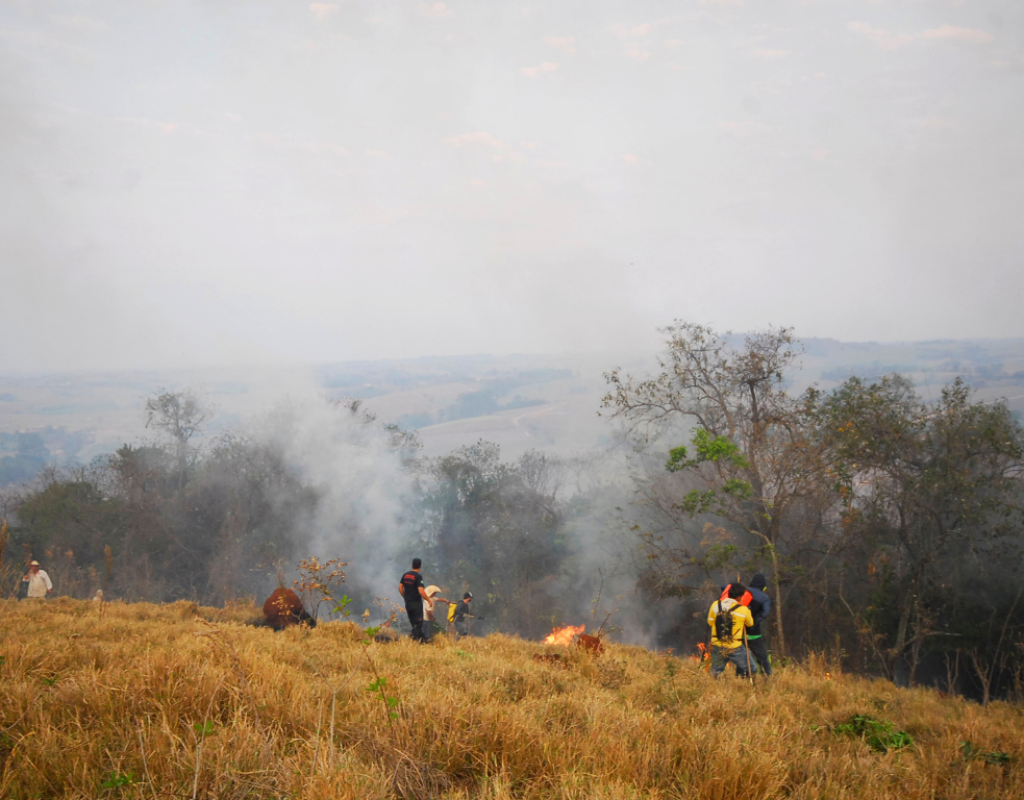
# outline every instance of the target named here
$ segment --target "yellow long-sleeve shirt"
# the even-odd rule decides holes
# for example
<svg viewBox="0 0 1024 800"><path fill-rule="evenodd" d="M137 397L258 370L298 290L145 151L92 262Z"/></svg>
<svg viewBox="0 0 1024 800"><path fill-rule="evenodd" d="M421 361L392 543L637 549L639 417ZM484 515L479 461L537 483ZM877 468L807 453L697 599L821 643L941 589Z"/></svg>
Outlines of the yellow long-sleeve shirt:
<svg viewBox="0 0 1024 800"><path fill-rule="evenodd" d="M727 597L722 603L722 609L726 611L732 611L732 642L720 642L715 634L715 620L719 610L719 602L717 599L710 607L707 619L708 624L711 629L711 640L712 646L728 649L734 649L742 645L744 629L754 626L753 618L749 608L738 604L736 600Z"/></svg>

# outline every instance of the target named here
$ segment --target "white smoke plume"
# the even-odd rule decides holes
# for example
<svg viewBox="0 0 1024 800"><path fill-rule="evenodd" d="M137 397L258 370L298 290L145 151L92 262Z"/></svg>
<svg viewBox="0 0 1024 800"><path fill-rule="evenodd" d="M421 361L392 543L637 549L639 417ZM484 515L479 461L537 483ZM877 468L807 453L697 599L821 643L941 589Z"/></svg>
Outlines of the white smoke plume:
<svg viewBox="0 0 1024 800"><path fill-rule="evenodd" d="M249 428L250 437L280 453L290 471L318 498L311 515L299 521L300 540L308 543L308 552L293 553L293 564L305 556L316 556L322 562L335 557L350 563L343 591L366 603L376 595L397 600L397 584L404 564L414 556L406 550L413 533L408 513L412 499L413 481L408 469L403 468L402 452L384 426L360 409L310 394L279 401L269 413Z"/></svg>

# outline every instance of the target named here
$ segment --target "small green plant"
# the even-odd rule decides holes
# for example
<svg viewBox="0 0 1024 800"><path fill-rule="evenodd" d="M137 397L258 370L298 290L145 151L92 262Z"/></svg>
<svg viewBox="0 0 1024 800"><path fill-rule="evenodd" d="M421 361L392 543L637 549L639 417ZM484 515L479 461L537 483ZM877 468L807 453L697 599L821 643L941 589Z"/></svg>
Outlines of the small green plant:
<svg viewBox="0 0 1024 800"><path fill-rule="evenodd" d="M978 748L977 749L971 741L961 741L960 746L964 762L968 762L974 760L980 760L987 764L995 766L1002 766L1008 764L1012 759L1010 755L1006 752L1000 751L989 751Z"/></svg>
<svg viewBox="0 0 1024 800"><path fill-rule="evenodd" d="M193 728L197 737L204 738L214 734L214 723L208 719L207 721L200 723L194 723Z"/></svg>
<svg viewBox="0 0 1024 800"><path fill-rule="evenodd" d="M394 710L398 705L399 701L397 697L387 695L385 691L387 678L379 676L366 687L367 691L378 694L383 703L388 715L389 725L392 720L397 718L398 714Z"/></svg>
<svg viewBox="0 0 1024 800"><path fill-rule="evenodd" d="M851 735L862 739L873 751L883 753L899 750L912 746L914 741L912 736L908 732L895 730L892 722L880 721L869 715L858 714L852 716L848 722L832 727L832 733L839 735Z"/></svg>
<svg viewBox="0 0 1024 800"><path fill-rule="evenodd" d="M396 697L387 695L385 689L387 678L381 676L373 659L370 655L370 646L373 642L374 638L384 626L370 626L364 629L367 638L363 640L363 653L376 679L367 686L365 690L378 694L385 708L389 726L398 716L396 710L400 700Z"/></svg>
<svg viewBox="0 0 1024 800"><path fill-rule="evenodd" d="M135 781L135 776L133 770L126 773L121 773L118 771L111 771L106 779L102 783L102 787L106 789L120 789L124 787L132 785Z"/></svg>

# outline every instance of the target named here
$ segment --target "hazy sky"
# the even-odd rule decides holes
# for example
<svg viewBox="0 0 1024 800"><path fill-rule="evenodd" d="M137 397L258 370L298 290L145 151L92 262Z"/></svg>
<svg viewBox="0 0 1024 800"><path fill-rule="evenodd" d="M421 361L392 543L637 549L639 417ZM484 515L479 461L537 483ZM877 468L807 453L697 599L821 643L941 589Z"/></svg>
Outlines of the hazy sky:
<svg viewBox="0 0 1024 800"><path fill-rule="evenodd" d="M796 326L798 335L881 340L1024 335L1024 4L1018 0L780 0L639 2L435 2L247 0L0 1L0 370L189 366L227 361L328 360L446 354L654 349L657 327L678 317L742 331L772 323Z"/></svg>

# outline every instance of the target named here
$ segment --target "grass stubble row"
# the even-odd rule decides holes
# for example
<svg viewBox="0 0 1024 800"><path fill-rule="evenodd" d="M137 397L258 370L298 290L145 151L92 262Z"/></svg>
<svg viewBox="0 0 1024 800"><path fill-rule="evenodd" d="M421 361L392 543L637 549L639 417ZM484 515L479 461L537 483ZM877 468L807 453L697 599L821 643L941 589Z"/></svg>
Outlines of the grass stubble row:
<svg viewBox="0 0 1024 800"><path fill-rule="evenodd" d="M456 642L365 644L360 628L340 621L278 633L244 625L253 608L207 609L190 604L96 604L62 598L46 602L0 601L0 797L7 798L377 798L703 798L759 800L770 798L1024 798L1024 709L999 702L985 707L923 689L901 690L887 683L827 672L820 661L780 669L767 686L732 678L713 682L693 660L611 643L602 657L566 650L558 662L534 660L547 646L499 635ZM865 712L912 734L913 747L880 754L859 739L833 734L832 727ZM964 742L1009 756L1003 765L960 757Z"/></svg>

